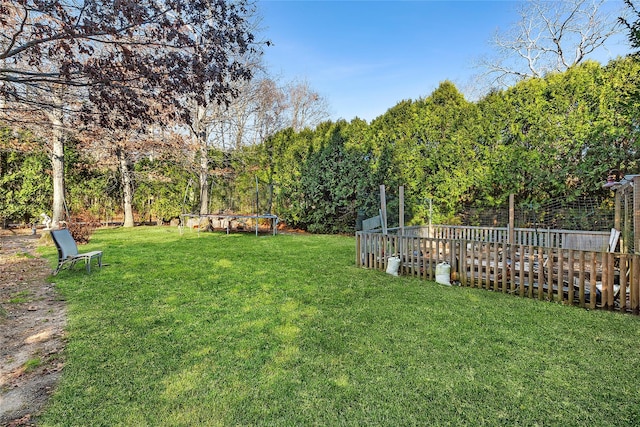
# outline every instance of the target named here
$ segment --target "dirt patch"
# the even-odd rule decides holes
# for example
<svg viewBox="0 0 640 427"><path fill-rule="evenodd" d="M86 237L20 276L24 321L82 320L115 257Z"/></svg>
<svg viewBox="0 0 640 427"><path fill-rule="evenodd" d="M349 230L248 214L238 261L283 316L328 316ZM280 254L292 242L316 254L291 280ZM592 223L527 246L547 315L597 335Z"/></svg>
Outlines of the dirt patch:
<svg viewBox="0 0 640 427"><path fill-rule="evenodd" d="M0 426L20 426L35 425L34 417L40 413L59 380L64 363L63 349L65 344L64 331L66 320L65 304L56 291L54 283L47 283L47 279L52 271L48 261L39 257L35 250L40 240L40 235L31 235L31 230L15 231L0 230Z"/></svg>

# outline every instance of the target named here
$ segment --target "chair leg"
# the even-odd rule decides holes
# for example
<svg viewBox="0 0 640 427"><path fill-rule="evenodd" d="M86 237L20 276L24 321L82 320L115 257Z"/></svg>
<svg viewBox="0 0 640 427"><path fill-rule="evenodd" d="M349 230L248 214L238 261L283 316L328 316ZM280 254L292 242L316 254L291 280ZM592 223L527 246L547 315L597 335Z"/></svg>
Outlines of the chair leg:
<svg viewBox="0 0 640 427"><path fill-rule="evenodd" d="M67 265L69 270L72 270L76 263L83 259L87 273L91 273L91 262L94 257L79 257L65 262L60 262L57 267L52 274L55 276L60 272L65 265ZM97 258L98 266L102 268L102 254L98 255L93 255Z"/></svg>
<svg viewBox="0 0 640 427"><path fill-rule="evenodd" d="M89 273L90 273L92 257L89 257L85 259L85 261L88 274ZM100 254L96 256L98 263L98 267L102 268L102 254Z"/></svg>
<svg viewBox="0 0 640 427"><path fill-rule="evenodd" d="M67 262L66 260L64 261L59 261L59 262L56 269L53 273L54 277L56 275L67 265L69 269L72 269L75 262Z"/></svg>

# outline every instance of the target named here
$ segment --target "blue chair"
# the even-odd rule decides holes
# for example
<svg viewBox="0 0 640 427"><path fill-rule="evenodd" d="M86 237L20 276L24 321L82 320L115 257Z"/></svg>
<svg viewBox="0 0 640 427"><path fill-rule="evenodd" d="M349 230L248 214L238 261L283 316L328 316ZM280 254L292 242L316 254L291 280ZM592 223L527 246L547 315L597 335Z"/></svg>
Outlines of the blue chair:
<svg viewBox="0 0 640 427"><path fill-rule="evenodd" d="M61 229L57 230L51 230L51 236L57 248L58 254L58 264L56 270L52 273L55 275L65 266L72 268L79 260L84 260L85 265L88 273L90 273L91 260L96 257L99 267L102 267L102 251L95 251L84 253L79 253L76 243L68 229Z"/></svg>

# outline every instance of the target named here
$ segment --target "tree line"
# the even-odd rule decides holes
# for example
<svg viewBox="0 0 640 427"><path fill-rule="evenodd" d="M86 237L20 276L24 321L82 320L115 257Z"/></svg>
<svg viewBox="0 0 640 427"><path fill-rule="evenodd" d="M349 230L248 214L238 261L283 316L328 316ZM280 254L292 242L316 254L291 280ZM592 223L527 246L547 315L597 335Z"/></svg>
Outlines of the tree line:
<svg viewBox="0 0 640 427"><path fill-rule="evenodd" d="M261 142L207 148L208 186L206 211L274 212L290 225L314 232L352 232L358 212L374 216L379 206L379 184L386 184L391 201L398 186L405 185L407 218L410 223L426 223L430 214L427 200L431 201L433 221L454 222L465 209L503 207L512 193L518 203L541 203L558 197L568 201L589 195L608 195L602 184L611 168L630 174L639 172L640 61L633 55L603 65L589 61L563 72L521 81L510 88L493 91L476 102L468 102L452 82L444 81L428 97L400 102L370 123L359 119L322 122L314 128L280 130ZM199 153L183 148L179 149L156 146L153 151L140 152L132 167L135 191L132 202L139 219L168 220L186 212L202 212ZM3 128L0 167L3 188L2 211L6 219L29 221L48 210L51 196L50 174L51 166L41 144L31 134L15 134L7 127ZM86 212L100 218L116 215L122 208L123 191L119 169L102 163L79 142L67 144L67 179L69 207L73 212ZM398 212L392 202L388 211Z"/></svg>
<svg viewBox="0 0 640 427"><path fill-rule="evenodd" d="M431 220L455 223L467 209L503 206L511 193L520 204L607 194L600 184L611 168L630 174L638 172L639 56L631 55L603 64L583 60L563 70L526 78L504 89L495 89L476 101L467 101L453 83L445 81L427 97L402 101L368 124L362 119L326 121L326 102L304 82L280 84L261 72L260 43L254 38L249 2L235 2L231 8L223 1L199 3L168 2L165 10L146 2L92 2L90 7L67 10L68 3L26 1L1 10L2 26L16 30L0 40L2 120L0 127L0 213L3 223L36 221L42 211L63 219L64 212L104 220L118 216L129 226L136 221L169 221L182 213L241 212L275 213L291 226L315 232L352 232L358 215L376 215L379 204L379 184L388 186L391 213L397 212L396 188L405 186L407 222L417 224ZM638 21L620 20L628 28L631 47L638 48ZM47 27L44 37L38 22L45 18L65 25ZM139 61L156 64L154 69L135 67ZM632 2L626 2L632 13L640 17ZM39 45L28 40L43 37Z"/></svg>

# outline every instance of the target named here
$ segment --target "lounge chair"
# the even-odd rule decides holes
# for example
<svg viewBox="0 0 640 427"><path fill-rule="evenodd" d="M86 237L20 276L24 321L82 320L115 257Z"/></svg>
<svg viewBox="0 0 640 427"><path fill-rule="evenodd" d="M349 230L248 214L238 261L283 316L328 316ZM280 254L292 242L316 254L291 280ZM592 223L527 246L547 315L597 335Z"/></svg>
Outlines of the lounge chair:
<svg viewBox="0 0 640 427"><path fill-rule="evenodd" d="M91 260L96 257L99 267L102 267L102 251L95 251L84 253L79 253L76 243L68 229L61 229L57 230L51 230L51 236L57 248L58 254L58 264L56 270L52 273L55 275L67 264L71 269L79 260L84 260L85 265L88 273L90 273Z"/></svg>

